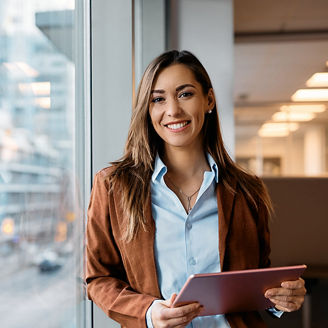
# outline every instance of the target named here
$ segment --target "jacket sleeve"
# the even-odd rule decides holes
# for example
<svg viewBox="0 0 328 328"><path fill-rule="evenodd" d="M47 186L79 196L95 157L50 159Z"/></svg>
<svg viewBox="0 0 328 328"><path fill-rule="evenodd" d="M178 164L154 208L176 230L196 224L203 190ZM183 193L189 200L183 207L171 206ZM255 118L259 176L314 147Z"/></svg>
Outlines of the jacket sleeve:
<svg viewBox="0 0 328 328"><path fill-rule="evenodd" d="M87 239L86 252L86 280L88 297L93 301L110 317L125 327L146 327L146 323L145 318L147 310L155 298L149 295L138 293L129 286L119 250L112 233L109 214L109 190L104 171L101 171L96 174L91 194L88 212L88 217L86 235Z"/></svg>

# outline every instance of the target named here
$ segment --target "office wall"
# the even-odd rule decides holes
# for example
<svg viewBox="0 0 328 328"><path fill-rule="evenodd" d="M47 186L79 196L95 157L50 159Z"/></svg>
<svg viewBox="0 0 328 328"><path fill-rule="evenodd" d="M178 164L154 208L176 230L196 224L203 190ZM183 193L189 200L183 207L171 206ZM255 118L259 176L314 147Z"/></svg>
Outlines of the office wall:
<svg viewBox="0 0 328 328"><path fill-rule="evenodd" d="M176 36L172 30L174 41L171 45L181 49L189 50L197 56L204 65L208 72L212 81L216 96L224 142L231 156L234 156L234 141L235 137L234 130L233 101L233 64L234 60L233 41L233 2L229 0L180 0L170 8L175 12L170 15L176 20L172 23L176 26Z"/></svg>
<svg viewBox="0 0 328 328"><path fill-rule="evenodd" d="M99 170L109 164L107 163L122 156L125 141L127 134L131 112L132 100L132 6L131 0L93 0L91 11L92 15L91 20L92 43L91 41L92 57L92 151L92 177ZM104 327L111 328L120 327L117 323L107 317L97 306L93 304L93 327L97 328Z"/></svg>
<svg viewBox="0 0 328 328"><path fill-rule="evenodd" d="M92 36L92 141L93 167L93 173L106 166L108 162L117 159L122 156L125 141L127 134L131 112L132 104L132 6L131 0L94 0L92 3L92 18L91 22Z"/></svg>
<svg viewBox="0 0 328 328"><path fill-rule="evenodd" d="M301 264L307 264L309 267L308 271L312 271L312 268L324 267L327 272L328 258L328 246L327 239L328 223L327 219L328 207L327 198L328 182L328 178L265 178L264 181L268 188L274 206L275 214L270 224L271 230L271 243L272 253L271 258L273 266Z"/></svg>

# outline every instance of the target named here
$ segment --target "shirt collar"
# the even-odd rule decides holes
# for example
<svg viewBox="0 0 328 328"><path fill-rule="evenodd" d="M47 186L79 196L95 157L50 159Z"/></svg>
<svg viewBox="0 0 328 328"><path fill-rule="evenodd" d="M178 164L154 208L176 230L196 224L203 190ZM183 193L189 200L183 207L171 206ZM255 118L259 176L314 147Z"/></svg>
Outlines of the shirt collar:
<svg viewBox="0 0 328 328"><path fill-rule="evenodd" d="M154 170L152 176L152 182L155 182L155 180L159 180L158 181L162 178L161 177L165 175L167 171L167 167L166 166L161 159L157 153L155 160L154 166Z"/></svg>
<svg viewBox="0 0 328 328"><path fill-rule="evenodd" d="M217 165L212 156L208 153L207 154L207 159L212 172L214 173L216 183L218 183L219 179L219 174Z"/></svg>
<svg viewBox="0 0 328 328"><path fill-rule="evenodd" d="M154 183L157 179L158 181L162 178L161 177L165 175L167 171L167 167L166 166L161 159L157 153L155 160L154 166L154 170L151 178ZM211 155L207 152L207 159L212 172L214 173L214 175L216 183L218 183L219 179L218 167Z"/></svg>

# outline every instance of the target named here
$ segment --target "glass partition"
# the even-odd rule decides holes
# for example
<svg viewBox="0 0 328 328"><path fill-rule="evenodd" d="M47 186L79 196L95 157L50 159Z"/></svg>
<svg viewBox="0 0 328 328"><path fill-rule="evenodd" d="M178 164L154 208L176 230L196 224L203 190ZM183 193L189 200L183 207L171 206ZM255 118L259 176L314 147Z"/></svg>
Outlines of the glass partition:
<svg viewBox="0 0 328 328"><path fill-rule="evenodd" d="M79 319L77 312L78 306L82 298L81 269L83 261L81 249L81 221L83 227L83 215L76 197L75 140L75 65L73 61L74 51L74 21L75 9L74 0L38 1L2 0L0 4L0 183L0 306L1 326L6 328L37 327L77 327Z"/></svg>

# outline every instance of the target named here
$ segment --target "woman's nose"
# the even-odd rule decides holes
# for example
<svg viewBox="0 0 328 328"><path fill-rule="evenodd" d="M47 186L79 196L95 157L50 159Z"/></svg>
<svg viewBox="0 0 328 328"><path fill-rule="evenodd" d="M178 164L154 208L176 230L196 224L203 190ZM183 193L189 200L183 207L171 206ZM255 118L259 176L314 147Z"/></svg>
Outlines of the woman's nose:
<svg viewBox="0 0 328 328"><path fill-rule="evenodd" d="M181 112L181 108L177 99L172 99L168 102L167 107L167 111L166 111L168 116L176 116L180 114Z"/></svg>

